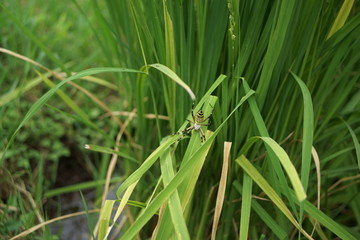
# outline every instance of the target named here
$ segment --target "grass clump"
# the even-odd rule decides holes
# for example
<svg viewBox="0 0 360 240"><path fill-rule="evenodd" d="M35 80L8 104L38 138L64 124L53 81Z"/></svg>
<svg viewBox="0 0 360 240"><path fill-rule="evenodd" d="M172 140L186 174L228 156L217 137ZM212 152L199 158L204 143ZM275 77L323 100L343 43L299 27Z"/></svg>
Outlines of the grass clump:
<svg viewBox="0 0 360 240"><path fill-rule="evenodd" d="M33 10L25 13L18 1L2 4L1 19L6 19L2 33L2 61L0 122L3 129L0 156L1 175L7 187L2 191L3 237L28 236L35 238L39 233L56 238L58 234L46 227L57 218L49 217L46 203L70 192L93 191L93 198L79 200L87 211L75 214L87 215L88 237L130 239L134 238L179 239L288 239L302 238L313 239L360 239L360 217L358 174L360 164L359 153L360 112L359 83L360 46L358 34L360 27L359 4L353 1L335 2L270 1L266 2L232 1L100 1L74 1L70 9L60 4L55 7L45 4L36 16ZM207 139L203 144L194 129L190 138L170 134L186 129L193 101L195 114L201 107L207 117L213 109L211 126L203 128ZM55 183L65 178L59 164L65 159L80 159L81 170L71 166L71 176L81 176L74 182ZM49 207L57 212L63 203ZM116 194L115 200L108 197L108 192ZM34 10L34 0L26 5ZM42 18L55 24L46 25ZM29 148L35 140L37 148ZM61 219L70 217L61 212ZM54 13L46 16L45 11Z"/></svg>

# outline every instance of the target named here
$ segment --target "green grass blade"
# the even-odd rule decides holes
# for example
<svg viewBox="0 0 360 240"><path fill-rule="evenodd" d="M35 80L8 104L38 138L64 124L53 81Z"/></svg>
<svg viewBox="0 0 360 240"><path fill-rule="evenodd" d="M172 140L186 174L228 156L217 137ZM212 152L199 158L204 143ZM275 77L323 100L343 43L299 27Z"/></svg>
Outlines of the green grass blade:
<svg viewBox="0 0 360 240"><path fill-rule="evenodd" d="M205 230L207 226L208 214L211 209L212 205L211 205L215 188L212 188L208 195L203 203L204 203L204 211L202 211L200 220L198 225L196 229L197 229L197 232L195 236L192 236L192 239L197 240L203 240L205 235L206 235L206 231Z"/></svg>
<svg viewBox="0 0 360 240"><path fill-rule="evenodd" d="M320 223L327 228L332 232L337 235L340 239L353 240L359 239L358 237L360 236L359 233L357 238L344 229L344 227L339 224L332 219L332 218L328 216L323 212L316 208L313 204L306 200L302 203L305 211L306 212Z"/></svg>
<svg viewBox="0 0 360 240"><path fill-rule="evenodd" d="M132 224L130 228L124 233L120 239L132 239L150 219L154 214L161 206L165 201L167 201L181 183L188 175L190 171L195 165L202 157L202 155L208 151L214 138L210 137L193 156L190 161L187 162L179 171L170 182L154 199L142 213L138 217L134 224Z"/></svg>
<svg viewBox="0 0 360 240"><path fill-rule="evenodd" d="M125 153L118 151L114 150L114 149L102 146L95 145L93 144L86 144L84 148L92 151L105 153L110 154L115 154L119 156L129 160L135 163L138 163L138 161L133 157Z"/></svg>
<svg viewBox="0 0 360 240"><path fill-rule="evenodd" d="M146 56L145 55L144 51L143 42L140 35L137 21L136 20L135 14L136 15L135 7L133 3L134 2L130 2L130 5L131 11L134 21L136 32L137 37L139 42L142 55L144 62L145 67L147 64Z"/></svg>
<svg viewBox="0 0 360 240"><path fill-rule="evenodd" d="M187 91L193 101L197 100L196 99L195 95L189 86L177 76L178 75L169 68L168 67L158 63L156 64L150 64L149 66L154 68L158 70L166 75L173 80L179 85Z"/></svg>
<svg viewBox="0 0 360 240"><path fill-rule="evenodd" d="M177 239L190 239L190 237L186 224L178 192L176 189L173 194L170 198L168 204L173 225L176 233ZM172 165L173 160L171 154L170 149L167 149L164 154L160 158L160 163L163 180L165 188L169 184L174 177L175 173L174 172L173 163ZM170 228L169 223L167 221L168 228Z"/></svg>
<svg viewBox="0 0 360 240"><path fill-rule="evenodd" d="M328 34L327 39L328 39L336 32L343 27L349 15L354 4L354 0L344 0L343 4L332 26Z"/></svg>
<svg viewBox="0 0 360 240"><path fill-rule="evenodd" d="M138 208L142 209L146 208L147 204L147 203L137 201L131 200L127 200L127 203L125 203L129 206L137 207ZM123 200L121 199L117 200L115 200L120 202ZM156 214L158 214L157 212Z"/></svg>
<svg viewBox="0 0 360 240"><path fill-rule="evenodd" d="M269 168L270 172L271 179L269 180L271 184L277 192L283 191L285 195L288 199L294 212L296 210L295 205L290 197L287 182L282 168L280 163L277 159L276 155L271 148L266 145L265 146L268 152L269 158L271 162L271 168ZM249 103L250 109L257 128L261 136L270 137L269 133L266 127L265 122L260 112L260 110L254 97L250 97L248 101ZM249 86L246 80L243 78L243 86L246 93L252 91ZM245 144L247 150L250 146L248 144L253 144L249 140ZM279 179L279 180L275 177L275 172Z"/></svg>
<svg viewBox="0 0 360 240"><path fill-rule="evenodd" d="M90 76L82 78L83 81L91 82L97 84L97 85L106 87L113 90L118 90L118 87L114 84L105 79L92 76Z"/></svg>
<svg viewBox="0 0 360 240"><path fill-rule="evenodd" d="M77 183L79 184L74 184L67 186L49 190L50 191L45 192L44 197L49 198L61 195L67 193L69 193L83 190L97 187L97 186L105 184L105 179L101 179L103 180L96 180L87 182ZM123 178L124 177L115 177L111 179L110 183L114 183L121 182Z"/></svg>
<svg viewBox="0 0 360 240"><path fill-rule="evenodd" d="M345 120L342 120L348 129L351 135L353 141L356 154L357 157L358 167L360 170L360 146L359 141L355 133L350 126Z"/></svg>
<svg viewBox="0 0 360 240"><path fill-rule="evenodd" d="M181 137L183 136L180 135L176 135L170 137L161 143L159 147L152 152L149 156L137 170L136 170L128 177L126 179L117 190L116 194L119 198L123 191L129 187L132 184L138 181L146 172L169 147L173 144Z"/></svg>
<svg viewBox="0 0 360 240"><path fill-rule="evenodd" d="M301 227L285 204L274 190L265 179L252 164L248 161L244 155L242 155L236 159L235 162L241 166L244 170L257 184L267 195L274 203L280 210L290 221L295 227L305 235L308 239L312 239Z"/></svg>
<svg viewBox="0 0 360 240"><path fill-rule="evenodd" d="M164 17L165 37L165 46L166 52L165 50L166 58L166 64L170 69L175 70L176 68L176 58L175 43L174 30L172 20L166 5L166 0L163 0Z"/></svg>
<svg viewBox="0 0 360 240"><path fill-rule="evenodd" d="M241 240L247 240L248 238L249 227L252 199L252 180L250 176L245 173L243 177L243 185L241 207L241 216L240 220L239 239Z"/></svg>
<svg viewBox="0 0 360 240"><path fill-rule="evenodd" d="M90 218L87 204L84 195L83 197L83 193L80 191L81 198L85 209L87 222L88 227L91 234L91 236L94 240L95 239L93 227L92 227Z"/></svg>
<svg viewBox="0 0 360 240"><path fill-rule="evenodd" d="M113 224L108 228L107 232L110 233L112 229L115 225L120 216L128 202L131 195L138 182L139 181L136 181L128 187L124 193L122 198L121 199L120 203L117 209L114 217L113 218ZM156 214L155 212L154 214Z"/></svg>
<svg viewBox="0 0 360 240"><path fill-rule="evenodd" d="M89 123L93 126L94 126L94 124L90 122L90 120L87 114L66 94L60 89L59 88L56 92L59 97L63 100L65 104L69 106L76 114L78 114L83 121ZM50 88L54 88L56 86L52 81L42 74L40 72L36 71L36 72Z"/></svg>
<svg viewBox="0 0 360 240"><path fill-rule="evenodd" d="M100 219L99 223L99 227L98 238L100 240L106 239L107 234L111 217L112 209L115 202L115 200L106 200L101 210L99 219Z"/></svg>
<svg viewBox="0 0 360 240"><path fill-rule="evenodd" d="M296 170L289 157L282 147L272 139L267 137L260 137L273 151L280 161L287 174L294 189L297 197L300 202L306 199L306 194L303 187L299 176Z"/></svg>
<svg viewBox="0 0 360 240"><path fill-rule="evenodd" d="M271 215L254 199L252 199L251 206L260 218L271 230L278 238L279 239L284 239L288 236L287 231L283 229ZM241 194L243 188L237 180L233 181L233 185L237 191Z"/></svg>
<svg viewBox="0 0 360 240"><path fill-rule="evenodd" d="M313 143L314 124L313 103L312 105L311 95L308 89L298 76L293 73L292 74L297 82L301 89L303 97L304 113L303 122L303 126L302 155L301 180L306 193L308 185L309 180L311 161L311 151Z"/></svg>
<svg viewBox="0 0 360 240"><path fill-rule="evenodd" d="M284 45L285 38L289 27L291 22L292 14L295 6L295 2L296 1L292 0L277 2L279 10L278 16L273 19L273 31L270 37L268 45L266 54L264 59L264 63L260 78L258 87L257 87L256 91L259 95L259 105L261 110L263 106L266 98L267 93L269 92L269 88L274 69L277 62L278 62L281 51L281 47L278 47Z"/></svg>

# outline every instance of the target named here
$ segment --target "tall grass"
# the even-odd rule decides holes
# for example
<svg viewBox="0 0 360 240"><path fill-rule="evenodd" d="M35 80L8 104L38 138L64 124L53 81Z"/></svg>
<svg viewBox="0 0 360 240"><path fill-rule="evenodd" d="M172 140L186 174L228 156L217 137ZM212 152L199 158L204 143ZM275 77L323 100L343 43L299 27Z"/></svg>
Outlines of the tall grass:
<svg viewBox="0 0 360 240"><path fill-rule="evenodd" d="M31 117L35 115L53 95L58 94L76 116L72 121L79 122L103 139L102 146L89 145L91 150L105 153L92 172L95 180L106 179L105 187L98 186L98 196L102 219L90 223L101 240L116 228L118 219L125 221L120 224L121 239L143 238L170 239L283 239L287 238L330 239L360 239L360 212L359 183L360 149L359 145L360 119L359 69L360 63L360 24L359 3L352 1L254 1L122 1L108 0L104 2L90 1L86 6L82 1L74 2L83 19L87 21L97 45L96 55L101 54L101 68L89 69L72 76L68 73L82 68L65 65L68 57L57 56L53 46L47 46L42 39L31 31L8 6L3 7L5 13L29 40L33 47L44 53L52 68L58 67L68 74L63 80L41 97L15 127L13 132L7 134L3 151L16 148L16 135ZM94 82L111 93L105 96L95 87L90 94L75 84L70 90L79 89L79 96L87 96L94 105L88 108L100 109L112 117L112 121L87 116L78 106L56 91L67 82L102 72L112 72L114 75L101 75L113 84L100 80ZM213 109L212 123L207 132L207 141L201 145L199 135L194 131L190 140L180 139L181 135L168 136L186 127L186 118L191 119L192 91L196 97L195 113L202 107L207 117ZM120 175L124 179L116 191L121 204L116 207L116 216L110 215L115 202L104 199L112 178ZM135 114L125 120L114 114L114 110ZM10 162L3 153L1 165L5 166ZM51 86L44 73L39 73L40 78ZM155 114L154 120L147 118L151 112ZM117 96L117 104L112 101L111 95ZM106 99L97 99L97 93Z"/></svg>

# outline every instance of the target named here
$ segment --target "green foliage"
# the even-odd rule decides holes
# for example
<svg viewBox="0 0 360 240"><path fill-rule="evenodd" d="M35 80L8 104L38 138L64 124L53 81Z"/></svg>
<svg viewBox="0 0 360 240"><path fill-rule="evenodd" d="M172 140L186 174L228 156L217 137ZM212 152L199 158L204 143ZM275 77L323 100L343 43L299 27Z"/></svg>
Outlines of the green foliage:
<svg viewBox="0 0 360 240"><path fill-rule="evenodd" d="M6 152L4 158L16 160L16 165L21 168L30 169L31 162L37 161L38 159L45 158L49 161L49 164L54 164L62 157L69 156L70 152L63 142L59 141L62 138L66 136L66 129L62 126L66 120L62 115L54 115L51 117L43 116L39 119L34 119L27 124L24 133L18 135L16 143L17 147ZM6 115L2 119L1 128L11 130L14 124L14 119L18 119L19 113L17 112L8 110ZM25 102L21 102L20 111L24 113L24 110L29 108L29 104ZM51 171L51 175L56 175L57 168L51 170L47 169ZM4 132L4 138L10 132Z"/></svg>
<svg viewBox="0 0 360 240"><path fill-rule="evenodd" d="M237 1L165 1L74 0L72 6L48 0L40 8L35 1L8 1L1 5L0 21L4 24L0 31L1 47L24 55L53 70L40 69L19 60L4 51L0 54L0 117L1 133L0 166L11 167L0 172L7 186L2 192L2 203L7 209L2 216L6 223L0 227L1 236L12 236L37 224L42 211L44 196L51 196L92 187L96 189L95 204L101 207L100 236L106 236L109 230L117 226L119 217L128 202L129 208L125 213L129 218L122 227L122 238L148 238L154 234L158 239L204 239L216 235L218 239L255 239L300 238L329 239L335 238L360 239L359 153L360 119L359 69L360 63L360 24L359 3L354 1ZM84 166L94 182L69 183L69 188L47 191L62 174L57 172L60 158L77 158L66 144L66 139L72 139L78 150L85 145L93 152L84 152ZM196 111L203 107L206 116L214 108L206 142L202 146L195 130L190 139L169 135L186 127L195 94ZM210 233L223 160L224 141L232 142L230 165L227 180L225 199L216 233ZM111 215L113 202L102 197L109 183L115 183L118 198L123 194L115 216ZM36 209L19 189L24 182L30 186L27 190L35 201ZM96 229L94 220L88 212L89 229ZM18 207L14 216L8 211L10 206ZM51 71L63 71L63 76L56 75ZM132 201L140 202L141 207L133 206ZM82 169L71 174L82 175ZM152 220L158 214L157 221Z"/></svg>

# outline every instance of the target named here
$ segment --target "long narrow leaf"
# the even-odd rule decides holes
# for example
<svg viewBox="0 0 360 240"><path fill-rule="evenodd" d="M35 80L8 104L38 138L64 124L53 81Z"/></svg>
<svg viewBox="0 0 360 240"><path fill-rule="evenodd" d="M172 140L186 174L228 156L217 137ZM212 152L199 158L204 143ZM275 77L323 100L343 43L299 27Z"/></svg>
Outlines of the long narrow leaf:
<svg viewBox="0 0 360 240"><path fill-rule="evenodd" d="M194 161L188 161L184 166L174 177L171 181L148 206L140 215L137 219L135 223L124 233L120 239L132 239L155 213L165 201L167 201L169 198L189 173L188 169L190 169L197 163L196 159L201 159L201 155L208 151L212 142L215 138L211 138L206 141L198 151L193 155L192 160Z"/></svg>
<svg viewBox="0 0 360 240"><path fill-rule="evenodd" d="M301 176L302 184L306 193L307 190L310 172L311 160L311 153L313 142L314 117L313 110L313 106L310 93L308 89L298 76L293 73L292 74L299 85L303 96L304 113L303 122L303 130L302 153L302 157Z"/></svg>
<svg viewBox="0 0 360 240"><path fill-rule="evenodd" d="M242 240L246 240L249 238L248 237L250 218L252 199L252 181L251 177L247 174L245 173L243 177L243 188L242 192L241 211L240 225L239 232L239 239Z"/></svg>
<svg viewBox="0 0 360 240"><path fill-rule="evenodd" d="M355 240L359 238L357 238L344 229L345 228L336 222L331 218L311 204L309 201L305 200L303 203L304 210L312 217L315 219L335 234L341 239L351 240Z"/></svg>
<svg viewBox="0 0 360 240"><path fill-rule="evenodd" d="M104 205L101 210L100 215L99 231L98 238L99 239L103 240L106 236L109 224L111 218L112 208L115 202L115 200L106 200Z"/></svg>
<svg viewBox="0 0 360 240"><path fill-rule="evenodd" d="M256 169L246 158L245 156L241 155L235 160L244 170L258 185L267 195L281 211L299 231L301 231L308 239L312 239L312 238L309 234L304 231L296 220L293 216L290 211L285 204L274 190L264 178Z"/></svg>
<svg viewBox="0 0 360 240"><path fill-rule="evenodd" d="M354 0L344 0L343 4L332 26L328 34L327 39L329 38L343 26L349 15L351 11L352 7L354 3Z"/></svg>
<svg viewBox="0 0 360 240"><path fill-rule="evenodd" d="M274 152L280 161L286 172L292 184L297 197L300 202L304 200L306 198L306 194L302 185L298 174L294 166L286 153L280 145L276 143L273 139L266 137L260 137Z"/></svg>
<svg viewBox="0 0 360 240"><path fill-rule="evenodd" d="M168 203L170 212L176 235L178 239L190 239L189 233L187 229L179 196L176 190L170 198ZM170 149L167 149L161 158L160 164L164 183L165 187L169 184L174 177L175 173L173 168L172 161L173 160L171 156ZM167 223L168 227L170 227L168 221Z"/></svg>
<svg viewBox="0 0 360 240"><path fill-rule="evenodd" d="M175 73L169 68L168 67L158 63L156 64L150 64L149 66L154 68L160 71L169 77L173 80L183 88L187 91L193 101L197 100L196 99L195 95L189 86L178 77L176 73Z"/></svg>
<svg viewBox="0 0 360 240"><path fill-rule="evenodd" d="M346 121L342 120L348 129L351 135L353 141L356 154L357 157L358 167L360 170L360 146L359 141L355 133L350 126Z"/></svg>
<svg viewBox="0 0 360 240"><path fill-rule="evenodd" d="M261 206L255 199L252 199L251 206L257 214L262 221L263 221L279 239L286 239L287 235L287 233L285 229L279 224L276 221L266 210L266 209ZM239 193L242 193L243 188L237 180L233 181L233 185Z"/></svg>

